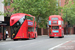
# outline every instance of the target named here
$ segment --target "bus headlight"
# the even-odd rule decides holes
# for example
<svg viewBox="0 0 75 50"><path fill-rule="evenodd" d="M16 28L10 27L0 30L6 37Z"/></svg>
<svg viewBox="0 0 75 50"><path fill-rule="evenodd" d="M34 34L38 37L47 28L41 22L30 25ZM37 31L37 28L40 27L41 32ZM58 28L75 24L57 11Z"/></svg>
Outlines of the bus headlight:
<svg viewBox="0 0 75 50"><path fill-rule="evenodd" d="M61 25L61 21L59 19L58 24L59 25Z"/></svg>
<svg viewBox="0 0 75 50"><path fill-rule="evenodd" d="M51 21L49 21L49 25L51 25Z"/></svg>

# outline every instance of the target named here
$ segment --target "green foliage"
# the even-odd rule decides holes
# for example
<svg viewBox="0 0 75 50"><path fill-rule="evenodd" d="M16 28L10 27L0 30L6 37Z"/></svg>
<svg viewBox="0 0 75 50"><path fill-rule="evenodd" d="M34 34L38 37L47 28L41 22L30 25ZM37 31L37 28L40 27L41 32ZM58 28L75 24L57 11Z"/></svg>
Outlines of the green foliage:
<svg viewBox="0 0 75 50"><path fill-rule="evenodd" d="M1 12L0 14L3 15L4 15L4 17L8 16L9 18L11 14L10 12L11 8L7 8L8 4L10 4L11 0L4 0L2 3L4 4L5 8L6 9L4 13Z"/></svg>
<svg viewBox="0 0 75 50"><path fill-rule="evenodd" d="M41 27L47 28L46 27L46 25L48 21L48 17L51 15L58 15L60 11L60 7L55 5L58 3L56 0L13 0L13 3L11 5L12 9L13 7L14 9L12 13L23 13L30 14L36 17L37 25L39 25L41 29ZM3 2L5 6L5 8L8 4L8 2L9 4L11 0L6 0L8 1L4 0L4 2ZM11 9L7 9L6 7L7 11L4 15L6 16L10 15L10 14L9 10Z"/></svg>
<svg viewBox="0 0 75 50"><path fill-rule="evenodd" d="M5 5L3 6L8 6L8 2L9 4L11 0L4 0L2 3Z"/></svg>
<svg viewBox="0 0 75 50"><path fill-rule="evenodd" d="M51 15L58 14L58 8L60 8L56 6L56 0L13 0L14 3L11 4L11 7L14 7L14 9L13 13L25 13L33 15L36 17L37 25L40 25L38 26L42 27L46 28L46 25L48 21L48 17Z"/></svg>
<svg viewBox="0 0 75 50"><path fill-rule="evenodd" d="M75 3L74 4L72 4L72 1L69 1L70 2L63 7L63 12L62 13L63 13L63 19L64 19L64 21L66 21L66 17L67 17L67 21L69 21L70 22L71 26L75 25L75 22L74 21L75 21ZM67 16L66 16L67 15Z"/></svg>

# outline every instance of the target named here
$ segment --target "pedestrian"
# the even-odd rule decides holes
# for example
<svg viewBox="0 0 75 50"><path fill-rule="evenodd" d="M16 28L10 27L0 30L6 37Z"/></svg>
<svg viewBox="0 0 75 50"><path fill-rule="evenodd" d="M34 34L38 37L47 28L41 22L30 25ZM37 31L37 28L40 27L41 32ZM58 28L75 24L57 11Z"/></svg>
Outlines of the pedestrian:
<svg viewBox="0 0 75 50"><path fill-rule="evenodd" d="M8 35L8 33L7 28L6 30L6 39Z"/></svg>

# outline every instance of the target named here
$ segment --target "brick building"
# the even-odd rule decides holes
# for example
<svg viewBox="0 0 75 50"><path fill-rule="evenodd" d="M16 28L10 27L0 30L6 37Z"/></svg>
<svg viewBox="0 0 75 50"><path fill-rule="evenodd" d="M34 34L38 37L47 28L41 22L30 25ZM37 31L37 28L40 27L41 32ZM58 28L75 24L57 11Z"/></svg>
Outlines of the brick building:
<svg viewBox="0 0 75 50"><path fill-rule="evenodd" d="M0 11L4 13L4 4L1 3L5 0L0 0ZM0 15L0 21L4 21L4 16L2 15Z"/></svg>

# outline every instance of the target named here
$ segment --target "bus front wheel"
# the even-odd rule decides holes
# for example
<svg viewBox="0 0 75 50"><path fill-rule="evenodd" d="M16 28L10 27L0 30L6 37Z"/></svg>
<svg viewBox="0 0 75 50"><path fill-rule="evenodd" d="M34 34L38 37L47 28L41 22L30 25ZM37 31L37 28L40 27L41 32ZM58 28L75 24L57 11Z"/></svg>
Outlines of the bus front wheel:
<svg viewBox="0 0 75 50"><path fill-rule="evenodd" d="M12 40L17 41L19 39L14 39Z"/></svg>
<svg viewBox="0 0 75 50"><path fill-rule="evenodd" d="M5 41L7 39L2 39Z"/></svg>
<svg viewBox="0 0 75 50"><path fill-rule="evenodd" d="M53 37L49 36L51 37L48 38L55 38Z"/></svg>

